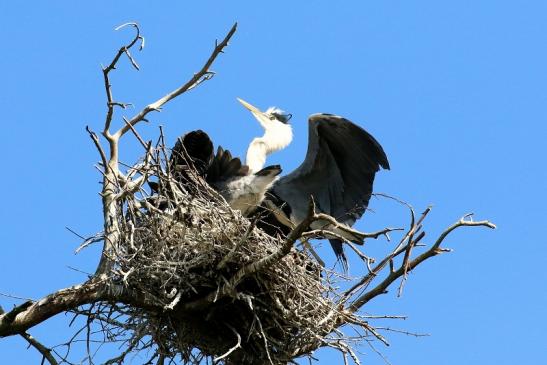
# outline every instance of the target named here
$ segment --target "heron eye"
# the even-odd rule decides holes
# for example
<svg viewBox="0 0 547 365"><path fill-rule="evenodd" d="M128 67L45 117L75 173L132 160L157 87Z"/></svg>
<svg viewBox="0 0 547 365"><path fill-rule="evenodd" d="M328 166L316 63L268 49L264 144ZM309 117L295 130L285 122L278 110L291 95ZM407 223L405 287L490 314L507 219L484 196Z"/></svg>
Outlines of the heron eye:
<svg viewBox="0 0 547 365"><path fill-rule="evenodd" d="M276 115L274 114L270 114L269 117L270 120L275 120L276 119Z"/></svg>

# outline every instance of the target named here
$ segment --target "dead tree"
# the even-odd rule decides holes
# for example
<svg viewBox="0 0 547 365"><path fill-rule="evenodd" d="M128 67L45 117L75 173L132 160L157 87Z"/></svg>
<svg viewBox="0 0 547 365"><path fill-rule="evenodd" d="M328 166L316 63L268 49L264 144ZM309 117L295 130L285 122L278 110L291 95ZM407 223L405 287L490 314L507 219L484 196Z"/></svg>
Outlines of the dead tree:
<svg viewBox="0 0 547 365"><path fill-rule="evenodd" d="M83 334L87 344L88 362L92 363L93 354L89 346L98 335L100 343L115 342L123 345L118 356L109 360L106 364L122 364L130 353L150 354L147 364L179 361L183 363L270 364L288 364L298 357L309 356L319 347L331 347L339 350L345 364L350 357L356 364L360 363L353 346L363 342L379 341L388 344L380 328L375 328L373 317L363 315L361 309L371 300L384 293L398 280L401 291L409 272L428 259L448 251L442 244L446 237L459 227L472 226L496 227L488 221L473 221L468 214L450 226L430 245L421 244L425 236L423 224L431 209L427 209L417 217L409 205L410 222L398 242L384 258L375 261L347 243L362 259L368 270L366 275L353 281L346 291L337 289L344 277L321 266L308 251L295 248L295 242L323 236L325 232L308 230L310 223L318 219L327 220L336 225L334 218L316 212L314 202L310 199L308 217L286 237L270 237L239 213L231 210L221 196L190 169L188 182L182 184L170 174L169 160L162 130L156 144L141 138L135 127L172 100L213 77L212 64L225 49L237 29L235 24L222 41L217 43L202 68L180 87L148 105L130 119L122 118L123 123L117 130L113 129L116 111L129 105L114 99L110 77L122 57L127 57L135 69L140 69L131 52L145 44L137 24L129 23L117 28L132 27L136 33L132 41L119 49L110 64L103 69L107 106L101 137L87 127L88 132L100 155L99 169L103 177L102 195L104 230L83 242L80 249L94 242L103 242L102 255L95 274L82 284L59 290L38 300L27 301L6 312L0 308L0 337L20 335L51 364L70 363L67 353L79 333ZM29 329L64 311L86 319L85 324L71 340L61 346L69 348L64 354L59 347L48 348L30 335ZM144 157L124 172L119 157L120 142L130 133L142 144ZM169 194L163 194L171 209L159 210L144 186L150 178L158 179ZM387 237L393 229L388 228L367 235L371 238ZM342 329L353 328L351 337Z"/></svg>

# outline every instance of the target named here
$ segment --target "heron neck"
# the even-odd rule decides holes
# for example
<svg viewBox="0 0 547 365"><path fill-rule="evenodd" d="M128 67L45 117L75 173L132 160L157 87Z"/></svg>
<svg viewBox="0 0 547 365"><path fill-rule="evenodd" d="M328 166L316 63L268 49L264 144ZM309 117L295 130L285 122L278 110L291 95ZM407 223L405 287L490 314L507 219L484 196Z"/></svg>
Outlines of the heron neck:
<svg viewBox="0 0 547 365"><path fill-rule="evenodd" d="M292 132L292 128L288 125L282 125L275 128L270 128L266 129L264 136L256 138L251 142L247 151L246 159L246 163L249 167L251 173L257 172L263 168L265 164L267 156L272 153L280 150L288 146L292 140L293 135Z"/></svg>
<svg viewBox="0 0 547 365"><path fill-rule="evenodd" d="M250 144L247 151L246 160L246 165L248 165L250 174L254 173L262 169L265 163L267 154L266 149L267 151L266 144L262 140L262 138L255 138Z"/></svg>

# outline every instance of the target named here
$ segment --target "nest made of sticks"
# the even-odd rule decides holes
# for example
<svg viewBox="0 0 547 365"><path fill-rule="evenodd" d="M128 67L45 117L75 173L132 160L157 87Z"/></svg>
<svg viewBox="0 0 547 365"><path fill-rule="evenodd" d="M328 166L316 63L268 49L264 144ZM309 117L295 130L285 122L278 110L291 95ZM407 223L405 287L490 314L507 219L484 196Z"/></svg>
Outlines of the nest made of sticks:
<svg viewBox="0 0 547 365"><path fill-rule="evenodd" d="M244 271L279 250L285 241L285 237L272 237L255 227L253 223L229 207L221 196L190 170L183 178L171 176L169 169L159 167L154 174L163 190L158 196L146 197L128 194L123 205L123 217L120 221L121 236L113 258L115 263L112 270L114 281L130 291L146 298L151 308L115 309L123 314L125 329L131 329L133 338L127 343L137 343L144 338L150 339L147 343L160 349L163 355L172 358L180 355L185 362L191 363L207 357L217 362L244 364L282 364L312 351L323 344L326 335L334 329L340 316L337 302L338 296L330 281L332 276L306 253L293 247L287 255L249 274ZM233 281L235 274L241 274L238 281Z"/></svg>

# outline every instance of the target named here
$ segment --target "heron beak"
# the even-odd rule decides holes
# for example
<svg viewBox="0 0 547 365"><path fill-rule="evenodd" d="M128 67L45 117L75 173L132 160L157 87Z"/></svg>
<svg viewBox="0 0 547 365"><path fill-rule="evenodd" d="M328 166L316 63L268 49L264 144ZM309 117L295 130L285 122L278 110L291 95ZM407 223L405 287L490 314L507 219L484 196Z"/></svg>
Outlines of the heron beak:
<svg viewBox="0 0 547 365"><path fill-rule="evenodd" d="M264 129L267 129L271 122L269 119L268 115L249 103L239 98L236 99L245 107L245 108L249 110Z"/></svg>
<svg viewBox="0 0 547 365"><path fill-rule="evenodd" d="M257 113L262 114L262 113L259 109L247 102L239 98L236 99L243 105L243 106L254 114Z"/></svg>

